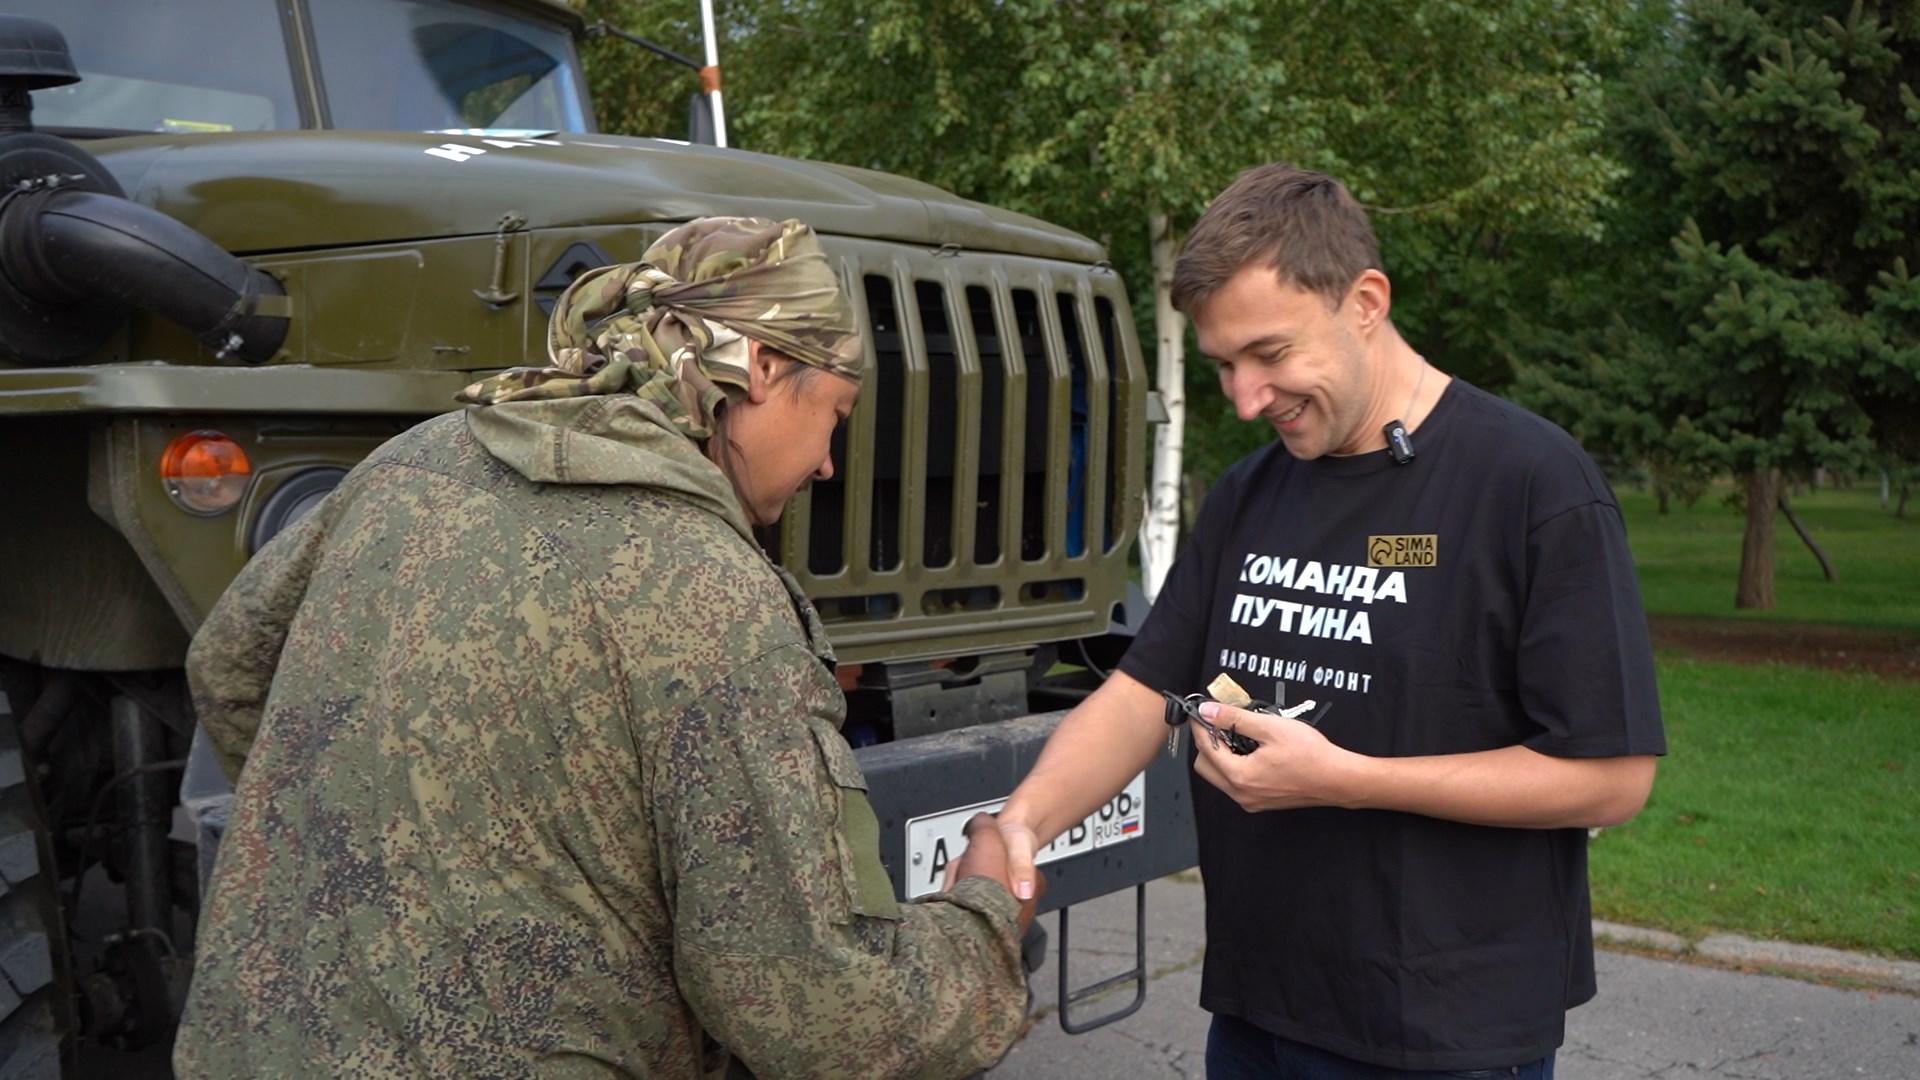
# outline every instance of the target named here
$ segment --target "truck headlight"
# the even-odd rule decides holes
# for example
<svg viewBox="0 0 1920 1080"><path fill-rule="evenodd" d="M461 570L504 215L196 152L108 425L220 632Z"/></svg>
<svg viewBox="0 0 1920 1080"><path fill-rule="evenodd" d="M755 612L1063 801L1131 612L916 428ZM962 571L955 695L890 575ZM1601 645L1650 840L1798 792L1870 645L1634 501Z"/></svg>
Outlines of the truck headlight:
<svg viewBox="0 0 1920 1080"><path fill-rule="evenodd" d="M276 487L266 499L254 523L250 539L250 554L256 552L281 532L302 518L323 500L344 478L347 470L336 467L316 467L301 471Z"/></svg>

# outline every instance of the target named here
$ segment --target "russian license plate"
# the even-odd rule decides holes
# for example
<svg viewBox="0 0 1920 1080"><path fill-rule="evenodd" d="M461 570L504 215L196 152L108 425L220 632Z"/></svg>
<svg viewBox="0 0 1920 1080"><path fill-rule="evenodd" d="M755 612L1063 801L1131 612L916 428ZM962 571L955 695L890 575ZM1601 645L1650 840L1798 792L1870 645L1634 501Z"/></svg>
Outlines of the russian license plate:
<svg viewBox="0 0 1920 1080"><path fill-rule="evenodd" d="M997 812L1007 800L1001 798L910 819L906 824L908 899L939 891L947 866L963 852L967 842L962 832L966 822L979 812ZM1145 772L1132 779L1122 792L1036 853L1035 863L1041 865L1084 854L1109 845L1141 839L1145 830L1144 804Z"/></svg>

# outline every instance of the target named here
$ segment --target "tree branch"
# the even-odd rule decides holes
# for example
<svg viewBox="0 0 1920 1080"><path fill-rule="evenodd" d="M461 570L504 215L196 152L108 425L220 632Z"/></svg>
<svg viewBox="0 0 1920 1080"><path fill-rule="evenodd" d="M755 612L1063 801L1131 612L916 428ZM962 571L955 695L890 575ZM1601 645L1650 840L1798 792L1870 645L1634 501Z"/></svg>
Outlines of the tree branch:
<svg viewBox="0 0 1920 1080"><path fill-rule="evenodd" d="M1776 505L1799 536L1815 556L1823 571L1826 580L1830 583L1837 581L1837 574L1827 555L1816 542L1790 506L1784 485L1781 485Z"/></svg>

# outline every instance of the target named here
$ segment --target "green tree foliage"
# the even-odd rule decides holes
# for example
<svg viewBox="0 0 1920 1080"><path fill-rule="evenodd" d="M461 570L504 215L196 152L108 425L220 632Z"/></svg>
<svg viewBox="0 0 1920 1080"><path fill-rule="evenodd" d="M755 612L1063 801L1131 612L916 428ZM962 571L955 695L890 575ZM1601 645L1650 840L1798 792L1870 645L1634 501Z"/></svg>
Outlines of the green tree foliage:
<svg viewBox="0 0 1920 1080"><path fill-rule="evenodd" d="M1502 387L1512 375L1501 353L1512 313L1537 311L1568 247L1597 240L1603 233L1611 186L1625 174L1615 151L1604 143L1605 79L1628 56L1630 2L1574 3L1426 3L1393 6L1397 18L1368 17L1378 5L1341 10L1302 56L1313 68L1303 91L1324 104L1326 143L1312 162L1346 181L1373 213L1396 289L1395 317L1410 341L1443 369L1487 387Z"/></svg>
<svg viewBox="0 0 1920 1080"><path fill-rule="evenodd" d="M1148 222L1161 214L1179 231L1240 170L1273 159L1324 169L1346 181L1377 215L1401 324L1434 361L1479 383L1498 386L1510 374L1501 350L1510 310L1539 302L1547 275L1535 260L1556 258L1568 243L1600 235L1609 186L1623 171L1602 145L1603 73L1622 62L1632 0L1362 3L1357 0L847 0L724 0L718 7L732 141L737 146L883 169L1065 225L1103 241L1135 290L1135 313L1152 312ZM1209 475L1266 435L1232 420L1203 368L1193 371L1196 467ZM647 18L693 17L694 4L590 0L588 12L632 9L629 30ZM607 101L609 74L603 49L588 60L596 91ZM697 33L661 42L697 56ZM616 90L634 93L644 80L622 72Z"/></svg>
<svg viewBox="0 0 1920 1080"><path fill-rule="evenodd" d="M619 38L591 32L580 48L601 130L622 134L684 138L688 130L687 110L690 97L701 90L698 72ZM696 3L644 3L637 0L572 0L589 25L604 24L648 40L661 47L696 61L703 59L700 13Z"/></svg>
<svg viewBox="0 0 1920 1080"><path fill-rule="evenodd" d="M911 0L742 0L725 10L746 28L728 62L740 144L779 153L865 166L922 179L966 196L1016 209L1094 236L1141 270L1130 280L1146 283L1146 216L1155 209L1189 221L1227 178L1249 163L1241 133L1300 126L1304 118L1280 94L1287 65L1259 54L1254 0L1107 0L960 0L934 5Z"/></svg>
<svg viewBox="0 0 1920 1080"><path fill-rule="evenodd" d="M1920 288L1909 273L1920 234L1920 106L1912 89L1920 72L1920 15L1911 3L1750 3L1698 0L1686 8L1691 50L1702 72L1699 84L1668 102L1665 110L1673 167L1692 217L1675 235L1668 300L1688 326L1688 339L1675 352L1665 414L1684 417L1714 439L1735 471L1747 477L1748 526L1736 606L1772 607L1772 535L1780 469L1804 472L1821 465L1855 468L1872 460L1877 418L1884 452L1910 454L1919 340Z"/></svg>
<svg viewBox="0 0 1920 1080"><path fill-rule="evenodd" d="M1613 106L1609 138L1629 167L1601 240L1572 252L1576 266L1551 288L1548 321L1519 327L1511 340L1524 365L1518 388L1524 400L1566 424L1603 460L1646 467L1661 498L1690 495L1708 472L1733 469L1747 481L1740 501L1749 517L1736 604L1771 607L1774 515L1783 500L1779 472L1803 476L1819 466L1900 476L1920 454L1920 394L1916 394L1915 224L1920 201L1920 114L1913 91L1920 17L1913 4L1695 2L1676 8L1658 0L1642 5L1629 29L1632 66L1608 84Z"/></svg>
<svg viewBox="0 0 1920 1080"><path fill-rule="evenodd" d="M1603 461L1646 468L1660 497L1693 498L1710 472L1732 467L1749 477L1750 530L1738 602L1766 605L1777 469L1886 469L1900 487L1920 466L1920 293L1914 278L1914 217L1920 205L1920 101L1913 88L1920 9L1911 3L1753 0L1362 4L1348 0L950 0L720 0L734 145L897 172L1081 230L1105 242L1135 290L1139 318L1153 309L1147 221L1166 221L1177 233L1240 168L1280 158L1340 175L1375 213L1396 292L1396 317L1415 344L1446 369L1496 388L1517 372L1520 396L1571 427ZM605 40L587 52L603 124L617 131L681 135L694 73ZM1194 468L1209 476L1267 436L1233 420L1203 364L1190 371ZM701 52L695 3L583 0L585 12L695 57Z"/></svg>
<svg viewBox="0 0 1920 1080"><path fill-rule="evenodd" d="M1311 12L1306 24L1276 13L1262 28L1299 60L1287 89L1316 121L1301 133L1278 133L1255 157L1293 160L1338 175L1371 210L1395 291L1394 317L1412 344L1443 369L1492 389L1511 380L1514 327L1539 325L1553 284L1571 269L1566 253L1602 241L1617 210L1611 189L1629 174L1605 139L1608 78L1634 60L1634 4L1623 0L1578 5L1433 3L1395 6L1296 5L1293 13ZM1196 369L1193 395L1207 441L1196 447L1196 465L1209 471L1230 463L1266 433L1234 423L1229 406L1202 386L1212 373Z"/></svg>
<svg viewBox="0 0 1920 1080"><path fill-rule="evenodd" d="M1619 27L1625 44L1619 62L1603 72L1606 114L1604 139L1625 169L1610 191L1598 234L1576 239L1552 253L1531 252L1517 262L1544 267L1536 303L1515 305L1501 349L1516 371L1513 396L1568 428L1617 477L1645 469L1662 513L1675 497L1691 505L1714 474L1725 470L1718 443L1684 415L1670 415L1667 405L1681 390L1672 357L1686 340L1686 324L1661 295L1671 256L1671 240L1687 219L1660 106L1698 79L1685 53L1682 22L1669 3L1638 3Z"/></svg>

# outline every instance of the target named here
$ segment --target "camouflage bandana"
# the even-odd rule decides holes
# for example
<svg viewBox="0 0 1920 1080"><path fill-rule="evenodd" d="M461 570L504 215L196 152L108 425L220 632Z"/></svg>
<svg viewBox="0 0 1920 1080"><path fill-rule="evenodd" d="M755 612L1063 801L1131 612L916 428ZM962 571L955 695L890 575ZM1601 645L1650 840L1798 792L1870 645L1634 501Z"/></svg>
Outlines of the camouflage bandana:
<svg viewBox="0 0 1920 1080"><path fill-rule="evenodd" d="M704 218L676 228L652 245L638 263L601 267L581 275L563 293L552 314L548 335L549 367L513 369L464 388L455 400L478 405L630 392L655 403L693 438L706 438L713 432L715 413L726 397L719 384L748 388L748 337L796 360L859 382L864 371L864 355L851 308L812 230L802 222L747 218Z"/></svg>

